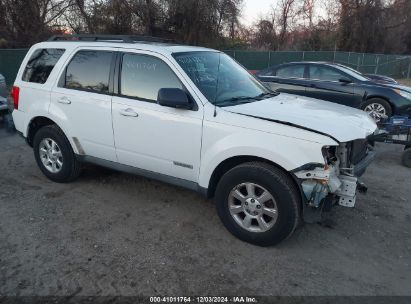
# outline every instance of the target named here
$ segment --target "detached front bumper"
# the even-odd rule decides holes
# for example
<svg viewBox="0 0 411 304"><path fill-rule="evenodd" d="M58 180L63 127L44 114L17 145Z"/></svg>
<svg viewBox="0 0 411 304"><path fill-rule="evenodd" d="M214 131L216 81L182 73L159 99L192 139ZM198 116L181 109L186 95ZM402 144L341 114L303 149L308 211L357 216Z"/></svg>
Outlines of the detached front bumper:
<svg viewBox="0 0 411 304"><path fill-rule="evenodd" d="M365 173L366 169L375 159L377 155L377 153L373 148L372 150L370 149L365 157L359 163L354 166L353 175L359 177L360 177Z"/></svg>

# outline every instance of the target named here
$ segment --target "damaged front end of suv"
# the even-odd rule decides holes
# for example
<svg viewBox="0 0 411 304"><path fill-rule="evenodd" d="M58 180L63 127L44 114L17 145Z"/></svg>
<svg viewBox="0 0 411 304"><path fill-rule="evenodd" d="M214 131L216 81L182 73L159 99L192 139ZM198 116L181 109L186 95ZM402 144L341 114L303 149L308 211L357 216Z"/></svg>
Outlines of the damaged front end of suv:
<svg viewBox="0 0 411 304"><path fill-rule="evenodd" d="M365 193L367 189L366 185L360 181L360 177L365 173L366 169L375 158L376 153L371 142L366 139L358 139L345 143L341 143L337 146L329 146L323 147L322 152L324 159L324 164L309 164L297 169L293 172L299 183L303 193L304 205L304 220L308 222L314 222L320 220L323 213L329 211L333 205L338 205L346 207L354 207L356 202L357 191Z"/></svg>

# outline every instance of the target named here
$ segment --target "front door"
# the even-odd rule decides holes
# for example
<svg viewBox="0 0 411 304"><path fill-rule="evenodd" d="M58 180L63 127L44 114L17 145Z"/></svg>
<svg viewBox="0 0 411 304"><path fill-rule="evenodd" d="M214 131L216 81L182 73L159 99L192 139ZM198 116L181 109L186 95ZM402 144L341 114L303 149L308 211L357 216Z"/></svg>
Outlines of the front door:
<svg viewBox="0 0 411 304"><path fill-rule="evenodd" d="M199 171L203 113L203 108L197 106L192 110L177 109L161 106L156 103L158 92L161 88L178 88L186 90L186 87L177 76L179 72L175 70L167 63L167 59L148 54L124 53L122 57L119 79L118 95L113 97L112 107L114 135L117 155L120 163L161 174L186 180L197 182Z"/></svg>
<svg viewBox="0 0 411 304"><path fill-rule="evenodd" d="M320 65L310 65L309 69L310 85L307 89L307 96L318 99L324 100L341 104L352 107L357 107L359 103L357 99L357 95L354 94L354 84L347 82L341 82L340 79L345 79L350 80L347 75L333 68Z"/></svg>

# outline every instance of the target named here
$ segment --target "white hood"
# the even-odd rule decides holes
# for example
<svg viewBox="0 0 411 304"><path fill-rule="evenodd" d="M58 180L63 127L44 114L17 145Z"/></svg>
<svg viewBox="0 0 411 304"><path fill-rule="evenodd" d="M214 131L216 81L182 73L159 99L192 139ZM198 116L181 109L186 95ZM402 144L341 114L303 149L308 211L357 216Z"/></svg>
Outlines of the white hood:
<svg viewBox="0 0 411 304"><path fill-rule="evenodd" d="M259 101L223 108L230 112L291 124L329 135L341 142L346 142L358 139L363 139L374 132L377 127L374 121L363 111L337 104L311 98L282 93L277 96Z"/></svg>

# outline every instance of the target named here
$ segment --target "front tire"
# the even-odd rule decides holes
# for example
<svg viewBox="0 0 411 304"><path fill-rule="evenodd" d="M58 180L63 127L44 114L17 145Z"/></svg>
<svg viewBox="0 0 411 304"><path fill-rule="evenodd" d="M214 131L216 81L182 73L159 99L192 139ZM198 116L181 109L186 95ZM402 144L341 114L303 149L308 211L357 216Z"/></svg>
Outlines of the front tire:
<svg viewBox="0 0 411 304"><path fill-rule="evenodd" d="M285 173L281 170L271 165L258 162L250 162L235 167L227 172L221 179L217 187L215 196L218 214L224 225L233 235L242 240L260 246L268 246L276 244L289 237L295 230L300 220L300 197L299 192L292 179Z"/></svg>
<svg viewBox="0 0 411 304"><path fill-rule="evenodd" d="M80 175L81 168L80 163L76 160L75 155L68 140L62 131L55 125L50 125L41 128L34 136L33 147L35 159L39 167L45 176L54 182L63 183L72 181Z"/></svg>

